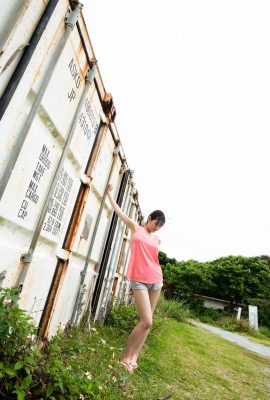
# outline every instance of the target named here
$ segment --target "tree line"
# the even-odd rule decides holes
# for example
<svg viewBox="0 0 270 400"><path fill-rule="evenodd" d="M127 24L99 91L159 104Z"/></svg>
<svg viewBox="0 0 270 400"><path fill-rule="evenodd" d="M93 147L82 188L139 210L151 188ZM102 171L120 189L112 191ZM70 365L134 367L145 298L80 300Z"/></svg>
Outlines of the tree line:
<svg viewBox="0 0 270 400"><path fill-rule="evenodd" d="M207 262L199 262L195 260L179 261L173 258L168 258L165 252L159 252L159 260L163 270L164 280L164 288L165 296L171 298L177 298L185 301L191 304L194 302L194 294L212 297L222 299L230 302L231 308L236 304L247 304L257 305L260 310L259 316L263 325L270 326L270 257L265 255L256 257L231 256L219 258L215 260Z"/></svg>

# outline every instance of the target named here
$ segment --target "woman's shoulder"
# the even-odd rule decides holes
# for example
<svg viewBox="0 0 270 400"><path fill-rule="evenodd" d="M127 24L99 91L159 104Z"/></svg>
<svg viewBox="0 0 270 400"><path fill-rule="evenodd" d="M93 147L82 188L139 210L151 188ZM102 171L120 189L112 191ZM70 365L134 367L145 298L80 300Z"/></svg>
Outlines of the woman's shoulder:
<svg viewBox="0 0 270 400"><path fill-rule="evenodd" d="M132 230L131 234L132 236L139 231L140 225L136 223L134 223L134 228Z"/></svg>

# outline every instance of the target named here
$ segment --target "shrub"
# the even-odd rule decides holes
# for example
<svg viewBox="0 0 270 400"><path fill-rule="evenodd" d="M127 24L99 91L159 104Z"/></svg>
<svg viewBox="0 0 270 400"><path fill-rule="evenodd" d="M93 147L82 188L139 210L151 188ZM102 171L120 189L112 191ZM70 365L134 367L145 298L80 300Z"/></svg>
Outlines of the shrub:
<svg viewBox="0 0 270 400"><path fill-rule="evenodd" d="M94 380L89 380L85 375L85 370L77 368L76 370L68 368L64 361L59 356L61 339L63 334L57 334L47 346L43 353L37 345L36 329L31 319L26 312L18 307L19 296L17 294L17 289L6 289L0 288L0 398L12 400L37 399L63 400L84 398L87 399L101 399L98 386Z"/></svg>
<svg viewBox="0 0 270 400"><path fill-rule="evenodd" d="M218 323L219 324L217 325L226 330L232 331L245 332L252 332L254 331L250 328L248 320L241 318L239 321L237 320L235 314L234 316L230 315L232 316L225 316L219 319Z"/></svg>
<svg viewBox="0 0 270 400"><path fill-rule="evenodd" d="M105 324L110 325L114 327L117 327L121 332L126 333L130 333L130 332L139 321L139 317L136 308L134 304L131 304L127 305L121 305L113 307L111 309L108 313L106 317Z"/></svg>
<svg viewBox="0 0 270 400"><path fill-rule="evenodd" d="M192 314L195 318L199 318L202 322L207 323L215 323L220 320L220 318L227 315L225 311L217 309L205 308L203 308L200 312L197 310L193 310L192 308Z"/></svg>
<svg viewBox="0 0 270 400"><path fill-rule="evenodd" d="M260 327L259 328L259 333L270 338L270 329L268 327L262 326Z"/></svg>
<svg viewBox="0 0 270 400"><path fill-rule="evenodd" d="M36 345L36 329L27 313L19 308L17 303L19 299L16 289L8 289L0 288L0 360L0 394L10 399L18 398L19 400L24 399L33 381L33 372L38 366L38 362L41 356L40 351Z"/></svg>
<svg viewBox="0 0 270 400"><path fill-rule="evenodd" d="M157 314L163 317L167 317L175 319L179 321L184 322L190 317L190 311L186 305L183 301L171 300L167 300L162 296L161 296L158 302L157 309Z"/></svg>

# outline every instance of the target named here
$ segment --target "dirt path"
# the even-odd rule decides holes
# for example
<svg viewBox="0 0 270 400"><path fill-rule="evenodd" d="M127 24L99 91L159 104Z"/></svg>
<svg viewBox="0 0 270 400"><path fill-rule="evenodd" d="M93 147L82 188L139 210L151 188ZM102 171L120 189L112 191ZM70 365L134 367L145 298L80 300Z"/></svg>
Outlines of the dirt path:
<svg viewBox="0 0 270 400"><path fill-rule="evenodd" d="M266 357L270 357L270 347L267 346L262 344L255 343L250 340L249 339L238 334L221 329L204 323L192 321L192 323L196 325L197 326L210 331L232 342L236 343L241 346L244 347L249 350L257 353L261 355Z"/></svg>

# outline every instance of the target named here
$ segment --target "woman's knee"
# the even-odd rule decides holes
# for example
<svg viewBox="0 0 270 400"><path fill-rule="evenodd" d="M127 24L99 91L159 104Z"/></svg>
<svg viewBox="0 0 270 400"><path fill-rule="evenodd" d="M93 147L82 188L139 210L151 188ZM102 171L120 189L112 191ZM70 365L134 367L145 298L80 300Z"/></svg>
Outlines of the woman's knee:
<svg viewBox="0 0 270 400"><path fill-rule="evenodd" d="M152 318L148 317L150 318L145 318L141 320L141 323L146 330L151 328L153 323L153 322Z"/></svg>

